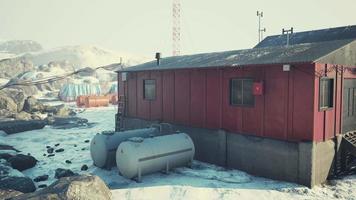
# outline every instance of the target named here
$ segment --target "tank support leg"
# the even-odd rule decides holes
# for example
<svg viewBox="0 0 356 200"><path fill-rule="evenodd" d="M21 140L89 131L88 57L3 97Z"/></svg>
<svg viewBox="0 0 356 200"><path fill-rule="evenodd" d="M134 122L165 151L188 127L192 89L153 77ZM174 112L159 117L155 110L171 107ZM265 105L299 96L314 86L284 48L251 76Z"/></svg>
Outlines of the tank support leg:
<svg viewBox="0 0 356 200"><path fill-rule="evenodd" d="M142 167L138 166L138 173L137 182L139 182L140 184L141 180L141 168Z"/></svg>
<svg viewBox="0 0 356 200"><path fill-rule="evenodd" d="M169 174L169 161L166 162L166 166L165 173L168 174Z"/></svg>

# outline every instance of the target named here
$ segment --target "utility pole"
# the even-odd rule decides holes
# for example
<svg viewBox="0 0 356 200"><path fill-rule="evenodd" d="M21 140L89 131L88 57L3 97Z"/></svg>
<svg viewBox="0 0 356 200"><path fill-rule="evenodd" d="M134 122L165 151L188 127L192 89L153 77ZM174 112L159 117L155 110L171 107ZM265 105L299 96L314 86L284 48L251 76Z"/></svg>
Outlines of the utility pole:
<svg viewBox="0 0 356 200"><path fill-rule="evenodd" d="M263 12L259 11L257 11L257 15L259 20L258 29L258 42L262 42L261 41L263 38L263 32L266 32L266 28L261 28L261 20L263 17Z"/></svg>
<svg viewBox="0 0 356 200"><path fill-rule="evenodd" d="M282 31L282 35L287 34L287 39L286 46L289 46L290 42L290 35L293 34L293 27L292 27L289 29L288 30L283 28Z"/></svg>

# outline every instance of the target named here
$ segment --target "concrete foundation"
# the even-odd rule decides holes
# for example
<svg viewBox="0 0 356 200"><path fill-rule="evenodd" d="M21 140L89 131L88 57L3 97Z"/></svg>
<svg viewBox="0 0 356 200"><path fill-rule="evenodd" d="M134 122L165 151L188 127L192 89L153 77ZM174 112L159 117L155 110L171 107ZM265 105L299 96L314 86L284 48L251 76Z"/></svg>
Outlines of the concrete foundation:
<svg viewBox="0 0 356 200"><path fill-rule="evenodd" d="M333 140L322 142L290 142L259 137L250 136L242 134L225 132L224 130L217 130L197 128L177 125L173 125L174 130L183 132L190 135L195 145L196 150L195 159L225 167L239 169L255 175L273 179L297 183L310 187L325 182L329 174L333 161L335 152ZM124 127L127 129L132 129L148 127L152 122L138 119L126 118ZM341 142L341 136L337 140Z"/></svg>

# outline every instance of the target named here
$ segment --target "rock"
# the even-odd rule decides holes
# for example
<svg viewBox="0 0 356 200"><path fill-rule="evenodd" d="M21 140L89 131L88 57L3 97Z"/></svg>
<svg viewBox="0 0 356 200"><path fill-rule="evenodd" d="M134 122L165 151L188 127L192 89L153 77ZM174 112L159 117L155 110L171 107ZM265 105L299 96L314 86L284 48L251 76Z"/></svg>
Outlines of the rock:
<svg viewBox="0 0 356 200"><path fill-rule="evenodd" d="M61 144L59 143L55 144L55 146L57 147Z"/></svg>
<svg viewBox="0 0 356 200"><path fill-rule="evenodd" d="M7 153L1 153L0 155L0 159L3 159L7 161L12 157L14 156L14 155Z"/></svg>
<svg viewBox="0 0 356 200"><path fill-rule="evenodd" d="M68 164L69 164L73 163L69 160L64 161Z"/></svg>
<svg viewBox="0 0 356 200"><path fill-rule="evenodd" d="M90 140L86 140L83 142L88 143L90 142Z"/></svg>
<svg viewBox="0 0 356 200"><path fill-rule="evenodd" d="M7 110L11 112L17 112L17 105L15 101L7 94L4 91L0 91L0 109L4 109Z"/></svg>
<svg viewBox="0 0 356 200"><path fill-rule="evenodd" d="M30 113L39 112L44 111L45 106L34 98L34 97L31 96L29 97L25 100L23 110Z"/></svg>
<svg viewBox="0 0 356 200"><path fill-rule="evenodd" d="M38 188L46 188L48 186L45 184L40 184L42 185L38 185Z"/></svg>
<svg viewBox="0 0 356 200"><path fill-rule="evenodd" d="M26 193L32 192L36 190L36 188L33 182L30 178L26 177L20 172L17 170L5 165L6 164L0 163L0 190L14 190Z"/></svg>
<svg viewBox="0 0 356 200"><path fill-rule="evenodd" d="M20 151L16 149L12 146L3 144L0 144L0 150L11 150L16 152L20 152Z"/></svg>
<svg viewBox="0 0 356 200"><path fill-rule="evenodd" d="M46 155L48 154L43 154L44 157L48 156Z"/></svg>
<svg viewBox="0 0 356 200"><path fill-rule="evenodd" d="M25 193L33 192L37 189L36 188L33 182L30 178L26 177L5 177L7 178L0 179L0 189L10 189L18 191Z"/></svg>
<svg viewBox="0 0 356 200"><path fill-rule="evenodd" d="M74 146L75 147L77 147L76 143Z"/></svg>
<svg viewBox="0 0 356 200"><path fill-rule="evenodd" d="M83 151L84 151L87 149L85 148L80 149Z"/></svg>
<svg viewBox="0 0 356 200"><path fill-rule="evenodd" d="M87 119L76 117L54 117L52 118L48 118L48 122L53 128L58 129L68 129L82 127L87 128L93 125L94 124L89 124Z"/></svg>
<svg viewBox="0 0 356 200"><path fill-rule="evenodd" d="M81 171L85 171L88 170L88 166L84 164L81 168Z"/></svg>
<svg viewBox="0 0 356 200"><path fill-rule="evenodd" d="M62 148L58 149L55 150L56 153L63 152L65 150Z"/></svg>
<svg viewBox="0 0 356 200"><path fill-rule="evenodd" d="M15 112L14 111L10 111L5 109L0 109L0 116L3 118L10 118L11 117L12 118L15 114Z"/></svg>
<svg viewBox="0 0 356 200"><path fill-rule="evenodd" d="M46 188L30 194L24 194L13 198L13 200L25 200L29 199L34 200L50 199L59 200L108 200L112 199L112 195L109 189L101 179L97 176L91 176L83 176L69 177L63 178L55 182Z"/></svg>
<svg viewBox="0 0 356 200"><path fill-rule="evenodd" d="M24 111L19 112L21 113L16 113L14 116L15 119L20 120L30 120L32 119L32 115Z"/></svg>
<svg viewBox="0 0 356 200"><path fill-rule="evenodd" d="M12 190L1 190L0 188L0 199L10 199L12 198L20 195L24 193L18 191Z"/></svg>
<svg viewBox="0 0 356 200"><path fill-rule="evenodd" d="M40 182L48 180L48 177L50 176L46 175L41 175L43 176L39 176L34 179L34 182Z"/></svg>
<svg viewBox="0 0 356 200"><path fill-rule="evenodd" d="M59 179L65 177L69 177L79 175L75 173L68 169L65 169L59 168L55 170L55 178Z"/></svg>
<svg viewBox="0 0 356 200"><path fill-rule="evenodd" d="M36 165L37 161L33 156L30 156L21 154L17 154L9 159L8 161L13 168L18 170L21 171L32 168L33 167Z"/></svg>
<svg viewBox="0 0 356 200"><path fill-rule="evenodd" d="M10 121L4 121L0 122L0 129L8 134L12 134L26 131L35 130L44 128L45 125L47 125L47 121L43 120L28 120L30 121L22 120L14 120Z"/></svg>
<svg viewBox="0 0 356 200"><path fill-rule="evenodd" d="M54 148L48 148L47 151L47 153L52 154L54 152Z"/></svg>
<svg viewBox="0 0 356 200"><path fill-rule="evenodd" d="M46 157L51 157L55 156L55 154L50 154Z"/></svg>
<svg viewBox="0 0 356 200"><path fill-rule="evenodd" d="M50 146L46 146L47 149L52 147Z"/></svg>

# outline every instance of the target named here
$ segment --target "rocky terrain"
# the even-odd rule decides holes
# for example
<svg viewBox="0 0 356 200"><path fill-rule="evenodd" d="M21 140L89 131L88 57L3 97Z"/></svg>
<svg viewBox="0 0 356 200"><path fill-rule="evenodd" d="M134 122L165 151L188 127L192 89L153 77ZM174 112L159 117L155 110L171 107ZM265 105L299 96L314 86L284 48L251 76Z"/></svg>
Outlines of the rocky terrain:
<svg viewBox="0 0 356 200"><path fill-rule="evenodd" d="M55 170L55 178L59 180L48 186L45 184L39 184L37 189L35 185L35 182L39 183L47 180L49 176L45 174L32 179L24 175L22 171L35 167L38 161L29 153L26 155L11 146L0 144L0 199L9 199L24 200L31 199L35 200L46 199L81 199L106 200L111 199L111 192L105 184L99 177L90 175L80 175L71 171L72 170L59 168ZM52 152L47 156L61 152L61 148L53 149L56 147L48 147L48 152ZM81 171L86 171L88 166L83 166ZM36 190L39 188L46 188L42 190Z"/></svg>

